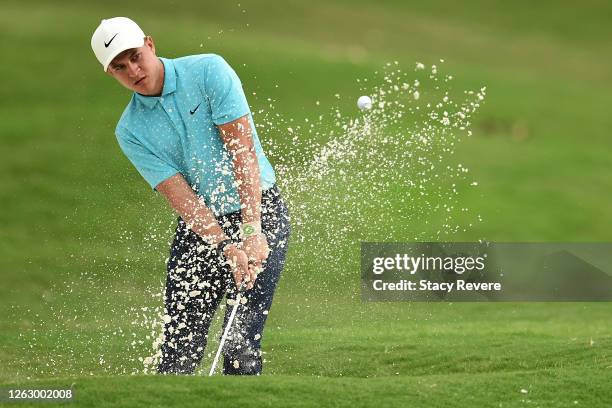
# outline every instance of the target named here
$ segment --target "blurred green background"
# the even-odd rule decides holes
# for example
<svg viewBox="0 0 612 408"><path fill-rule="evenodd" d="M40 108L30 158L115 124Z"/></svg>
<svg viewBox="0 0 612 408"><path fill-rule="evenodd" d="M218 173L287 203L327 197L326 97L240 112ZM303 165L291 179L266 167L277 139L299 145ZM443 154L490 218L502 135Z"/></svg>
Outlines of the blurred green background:
<svg viewBox="0 0 612 408"><path fill-rule="evenodd" d="M172 57L207 52L222 54L239 73L253 111L266 108L274 100L276 114L299 121L322 114L337 105L347 115L356 115L357 78L370 77L387 62L396 61L409 70L417 60L429 65L445 58L444 69L455 77L453 87L476 90L487 85L487 100L473 120L474 135L457 146L456 161L467 165L480 187L462 192L458 202L480 214L484 220L448 239L515 241L609 241L612 224L612 164L610 139L612 95L612 3L604 1L514 1L251 1L229 2L190 1L106 2L7 0L0 11L0 49L2 78L0 120L1 159L0 268L3 283L0 289L0 381L4 384L68 386L75 382L80 405L147 406L234 402L247 406L366 406L371 404L437 406L607 406L611 402L612 334L609 304L360 304L357 259L347 255L338 261L347 271L340 280L326 275L325 266L299 260L315 256L306 244L292 244L288 263L266 331L267 376L250 379L165 378L148 376L118 377L142 366L134 357L145 354L150 342L130 348L131 336L117 334L118 327L144 338L148 330L132 327L129 307L158 307L161 301L148 292L161 286L174 216L159 195L153 194L121 152L112 132L130 94L102 72L89 47L90 36L101 18L122 15L133 17L155 40L159 56ZM273 129L259 137L299 157L286 133Z"/></svg>

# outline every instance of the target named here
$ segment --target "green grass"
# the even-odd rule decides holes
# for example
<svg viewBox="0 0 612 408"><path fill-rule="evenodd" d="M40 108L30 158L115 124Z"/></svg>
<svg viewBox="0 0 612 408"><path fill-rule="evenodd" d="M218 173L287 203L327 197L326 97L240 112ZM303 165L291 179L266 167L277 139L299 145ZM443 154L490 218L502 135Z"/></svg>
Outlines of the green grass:
<svg viewBox="0 0 612 408"><path fill-rule="evenodd" d="M546 407L604 406L600 396L607 391L606 372L601 370L565 370L554 369L535 371L515 371L478 374L396 376L381 378L327 378L323 377L283 376L233 379L188 377L183 378L149 377L86 377L77 380L63 379L35 382L36 386L68 388L73 384L77 406L90 407L131 407L136 406L163 407L172 405L179 401L181 406L226 406L228 401L239 406L271 407L276 406L308 407L325 405L335 407L365 407L382 405L393 407L418 406L429 407L500 406L515 406L530 405ZM575 390L562 395L557 393L558 388ZM31 406L26 403L18 406Z"/></svg>
<svg viewBox="0 0 612 408"><path fill-rule="evenodd" d="M5 1L0 18L3 85L0 91L0 203L0 268L3 283L0 289L0 383L23 386L76 386L78 406L181 406L185 405L322 406L611 406L612 336L609 303L435 304L362 304L359 300L359 240L381 230L364 226L360 236L341 248L334 268L318 262L318 242L293 243L265 335L266 375L259 378L185 378L127 375L142 366L135 358L144 355L151 341L130 348L133 337L145 340L149 330L130 324L134 317L131 307L160 306L149 293L161 289L174 215L141 179L118 148L112 130L130 95L102 73L88 45L91 33L101 18L113 15L130 15L154 36L159 54L170 57L212 51L226 56L241 76L253 110L268 109L270 97L283 120L301 124L338 106L346 117L357 117L354 104L361 91L356 79L378 80L374 72L393 60L409 72L417 61L441 65L441 70L454 75L453 90L488 88L486 102L473 121L474 136L463 139L452 159L470 168L469 179L478 181L479 187L460 190L459 203L472 211L453 215L459 224L473 226L449 235L448 240L553 241L610 241L612 216L606 205L612 200L611 118L612 84L611 5L607 2L496 2L310 1L220 3L154 1L130 3L113 0L89 5L78 1ZM263 141L304 161L281 125L259 132ZM393 239L405 240L435 227L437 214L432 213L397 228ZM391 201L393 211L402 211L402 203ZM326 133L321 131L318 142L326 142ZM392 217L381 228L394 226Z"/></svg>

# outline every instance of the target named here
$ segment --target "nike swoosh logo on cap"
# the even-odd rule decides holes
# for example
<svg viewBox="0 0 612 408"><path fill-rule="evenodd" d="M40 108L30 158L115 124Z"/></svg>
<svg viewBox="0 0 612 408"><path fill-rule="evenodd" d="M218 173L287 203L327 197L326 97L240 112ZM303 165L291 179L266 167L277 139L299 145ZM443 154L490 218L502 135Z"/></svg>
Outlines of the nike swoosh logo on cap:
<svg viewBox="0 0 612 408"><path fill-rule="evenodd" d="M108 48L109 47L111 43L118 34L117 32L108 42L109 43L105 42L104 43L105 48Z"/></svg>
<svg viewBox="0 0 612 408"><path fill-rule="evenodd" d="M201 101L200 104L199 104L192 110L190 110L190 114L193 115L198 109L201 104Z"/></svg>

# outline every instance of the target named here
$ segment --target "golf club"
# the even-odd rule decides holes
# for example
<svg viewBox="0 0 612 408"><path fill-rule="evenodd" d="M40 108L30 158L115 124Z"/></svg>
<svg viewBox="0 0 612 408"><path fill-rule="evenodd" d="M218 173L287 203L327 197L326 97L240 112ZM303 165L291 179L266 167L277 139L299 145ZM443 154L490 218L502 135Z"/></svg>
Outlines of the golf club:
<svg viewBox="0 0 612 408"><path fill-rule="evenodd" d="M225 328L217 351L210 370L209 375L210 377L214 374L219 358L230 329L232 325L238 308L241 302L244 286L245 288L245 282L243 281L238 289L238 295L236 299L236 303L234 305L231 313Z"/></svg>

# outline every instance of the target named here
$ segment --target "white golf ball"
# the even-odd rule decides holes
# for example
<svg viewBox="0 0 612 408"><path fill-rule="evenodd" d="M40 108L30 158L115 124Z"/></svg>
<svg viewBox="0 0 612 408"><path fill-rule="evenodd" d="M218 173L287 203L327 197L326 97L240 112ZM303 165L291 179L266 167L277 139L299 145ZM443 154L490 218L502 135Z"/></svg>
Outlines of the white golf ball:
<svg viewBox="0 0 612 408"><path fill-rule="evenodd" d="M370 110L372 107L372 101L370 97L366 95L365 95L358 98L357 105L362 111L366 110Z"/></svg>

